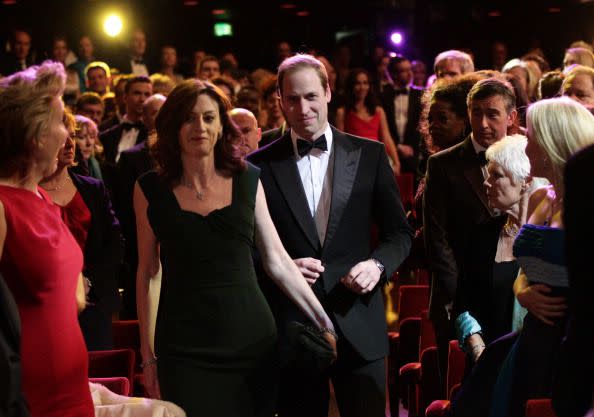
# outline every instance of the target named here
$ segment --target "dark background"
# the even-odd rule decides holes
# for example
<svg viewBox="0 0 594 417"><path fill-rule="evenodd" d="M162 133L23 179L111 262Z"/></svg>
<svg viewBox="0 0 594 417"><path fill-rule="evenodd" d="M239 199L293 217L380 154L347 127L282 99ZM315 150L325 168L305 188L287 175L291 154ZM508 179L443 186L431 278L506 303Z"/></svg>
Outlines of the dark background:
<svg viewBox="0 0 594 417"><path fill-rule="evenodd" d="M143 27L147 34L149 54L156 54L163 43L175 44L181 56L188 56L192 50L201 49L217 54L231 49L238 56L241 66L250 69L260 66L273 66L274 45L281 39L288 40L295 50L314 48L330 55L337 43L337 35L351 34L341 40L351 45L353 53L353 65L364 64L374 45L388 45L387 36L392 29L401 29L406 37L405 46L390 49L424 61L430 65L437 52L447 49L470 49L474 54L479 69L490 65L490 46L494 40L502 40L509 46L508 58L522 55L533 47L541 47L553 67L561 65L564 50L573 40L582 39L590 43L594 38L594 2L587 0L517 0L513 1L445 0L267 0L259 1L237 0L144 0L140 1L66 0L37 1L27 0L0 0L0 39L5 42L14 26L23 26L32 31L34 48L40 60L49 49L52 37L58 34L67 34L74 52L79 35L88 34L94 39L98 58L108 58L122 51L126 34L122 34L121 40L108 39L102 32L100 16L109 10L117 10L125 16L125 30L130 31L136 27ZM214 38L212 25L217 21L227 21L233 24L234 34L232 38ZM219 18L211 13L219 8L227 13ZM294 4L294 8L280 7L286 3Z"/></svg>

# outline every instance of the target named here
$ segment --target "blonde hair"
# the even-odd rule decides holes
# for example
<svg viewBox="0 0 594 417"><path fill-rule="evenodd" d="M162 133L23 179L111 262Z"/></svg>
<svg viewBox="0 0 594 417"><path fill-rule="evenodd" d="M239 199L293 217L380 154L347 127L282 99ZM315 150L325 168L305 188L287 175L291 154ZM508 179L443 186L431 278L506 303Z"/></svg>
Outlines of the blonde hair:
<svg viewBox="0 0 594 417"><path fill-rule="evenodd" d="M99 139L99 135L98 135L99 131L97 126L93 120L85 116L79 115L74 115L75 123L75 131L78 132L85 128L90 129L94 129L97 134L97 136L95 139L94 151L93 155L99 154L103 154L103 147Z"/></svg>
<svg viewBox="0 0 594 417"><path fill-rule="evenodd" d="M551 163L555 172L562 179L565 164L570 157L584 147L594 143L594 116L582 105L566 97L541 100L529 106L527 113L527 126L533 133L534 138Z"/></svg>
<svg viewBox="0 0 594 417"><path fill-rule="evenodd" d="M26 174L33 151L38 139L46 129L52 112L50 105L55 98L61 97L65 89L66 73L61 63L49 61L45 61L42 65L31 67L25 70L14 74L0 81L0 176L7 177L18 174L22 177Z"/></svg>

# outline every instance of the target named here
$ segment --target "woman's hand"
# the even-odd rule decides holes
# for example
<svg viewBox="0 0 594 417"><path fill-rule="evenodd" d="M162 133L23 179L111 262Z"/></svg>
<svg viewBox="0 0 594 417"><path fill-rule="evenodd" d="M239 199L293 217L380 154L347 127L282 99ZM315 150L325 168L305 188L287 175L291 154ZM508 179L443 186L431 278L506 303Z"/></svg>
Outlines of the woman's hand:
<svg viewBox="0 0 594 417"><path fill-rule="evenodd" d="M157 363L155 362L144 366L143 371L143 384L148 397L155 399L161 399L160 389L157 376Z"/></svg>
<svg viewBox="0 0 594 417"><path fill-rule="evenodd" d="M546 324L553 325L553 319L563 317L567 308L565 297L553 297L548 295L551 291L549 286L542 284L533 284L519 291L516 295L519 303L524 307L533 315Z"/></svg>
<svg viewBox="0 0 594 417"><path fill-rule="evenodd" d="M485 344L480 334L476 333L468 337L466 341L466 344L468 348L467 350L471 356L474 362L476 363L481 355L485 349Z"/></svg>

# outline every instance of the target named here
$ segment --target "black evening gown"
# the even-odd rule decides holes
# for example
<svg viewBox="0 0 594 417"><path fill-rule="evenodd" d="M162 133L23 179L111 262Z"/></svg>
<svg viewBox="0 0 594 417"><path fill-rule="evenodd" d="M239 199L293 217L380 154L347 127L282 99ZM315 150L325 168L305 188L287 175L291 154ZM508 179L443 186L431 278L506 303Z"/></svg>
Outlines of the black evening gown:
<svg viewBox="0 0 594 417"><path fill-rule="evenodd" d="M188 416L231 417L271 416L273 408L276 370L273 361L276 344L276 329L272 313L258 286L251 255L254 233L254 212L259 170L249 164L247 170L234 176L232 203L205 216L181 209L174 194L155 172L149 172L138 180L148 202L147 217L159 242L162 267L162 282L155 337L155 348L158 359L158 376L162 398L175 403L184 409Z"/></svg>

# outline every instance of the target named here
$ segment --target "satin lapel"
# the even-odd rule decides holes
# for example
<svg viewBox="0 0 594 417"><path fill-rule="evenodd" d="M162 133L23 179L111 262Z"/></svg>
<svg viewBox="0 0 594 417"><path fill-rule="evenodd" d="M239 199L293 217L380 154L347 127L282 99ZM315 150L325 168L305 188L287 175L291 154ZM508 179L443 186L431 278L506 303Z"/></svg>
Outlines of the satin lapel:
<svg viewBox="0 0 594 417"><path fill-rule="evenodd" d="M482 203L488 211L489 213L494 214L489 206L484 184L484 179L480 165L478 161L478 158L469 136L465 142L462 156L465 161L464 175L469 182Z"/></svg>
<svg viewBox="0 0 594 417"><path fill-rule="evenodd" d="M282 149L280 149L281 156L270 161L271 170L274 177L297 222L307 237L309 242L316 251L320 249L320 244L314 220L312 218L296 163L292 144L289 133L282 138Z"/></svg>
<svg viewBox="0 0 594 417"><path fill-rule="evenodd" d="M334 167L333 173L331 206L325 238L324 248L328 247L335 233L351 194L358 168L361 152L360 148L355 148L349 138L335 129L333 129Z"/></svg>

